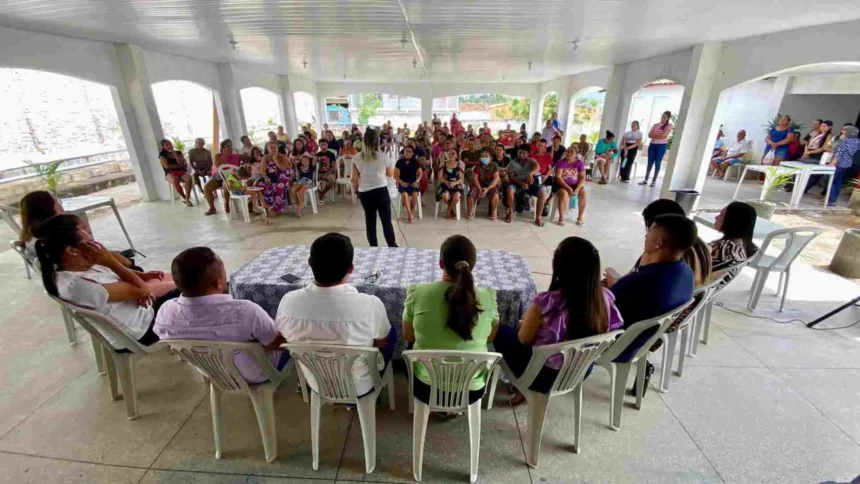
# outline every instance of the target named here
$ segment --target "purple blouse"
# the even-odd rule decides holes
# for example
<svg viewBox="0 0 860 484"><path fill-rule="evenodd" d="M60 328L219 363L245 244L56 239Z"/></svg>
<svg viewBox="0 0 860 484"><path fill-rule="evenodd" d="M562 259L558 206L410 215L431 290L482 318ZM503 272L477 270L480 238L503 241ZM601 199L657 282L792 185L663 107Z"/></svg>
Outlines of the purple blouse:
<svg viewBox="0 0 860 484"><path fill-rule="evenodd" d="M532 302L541 310L544 324L539 329L534 339L533 347L555 344L566 341L568 313L564 299L559 291L546 291L536 295ZM621 328L623 324L622 316L614 303L615 297L612 292L602 287L604 298L606 303L609 321L609 331ZM563 362L563 358L561 354L550 356L545 365L555 369L560 369Z"/></svg>

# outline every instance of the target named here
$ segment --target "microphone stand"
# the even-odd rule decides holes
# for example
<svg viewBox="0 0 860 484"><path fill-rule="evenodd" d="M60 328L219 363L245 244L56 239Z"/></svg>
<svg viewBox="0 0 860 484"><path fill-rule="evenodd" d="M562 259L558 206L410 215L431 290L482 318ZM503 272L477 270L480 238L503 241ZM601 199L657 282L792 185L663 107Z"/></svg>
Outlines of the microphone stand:
<svg viewBox="0 0 860 484"><path fill-rule="evenodd" d="M858 304L860 301L860 295L858 297L846 303L834 310L822 316L811 322L806 325L808 328L812 328L821 322L840 312L849 307Z"/></svg>

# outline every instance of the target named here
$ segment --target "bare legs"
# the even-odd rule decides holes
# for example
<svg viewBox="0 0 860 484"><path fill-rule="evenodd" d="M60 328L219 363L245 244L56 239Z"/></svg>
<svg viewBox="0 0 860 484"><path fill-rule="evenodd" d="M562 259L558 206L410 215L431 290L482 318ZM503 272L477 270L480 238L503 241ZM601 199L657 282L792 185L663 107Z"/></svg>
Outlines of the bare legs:
<svg viewBox="0 0 860 484"><path fill-rule="evenodd" d="M295 183L290 189L290 191L292 198L296 204L296 215L301 218L305 199L305 194L309 188L308 185L301 183Z"/></svg>
<svg viewBox="0 0 860 484"><path fill-rule="evenodd" d="M193 206L190 201L192 184L191 176L186 173L178 177L172 174L167 176L167 180L172 186L175 191L183 201L183 203L189 206ZM180 182L184 182L184 186Z"/></svg>
<svg viewBox="0 0 860 484"><path fill-rule="evenodd" d="M542 212L549 197L546 191L542 186L538 193L538 199L536 209L535 224L539 226L543 226L542 216Z"/></svg>
<svg viewBox="0 0 860 484"><path fill-rule="evenodd" d="M211 215L217 213L214 204L215 192L220 188L222 184L221 180L215 179L214 177L209 179L203 187L204 197L208 205L208 210L204 215ZM229 198L225 198L225 210L229 212Z"/></svg>

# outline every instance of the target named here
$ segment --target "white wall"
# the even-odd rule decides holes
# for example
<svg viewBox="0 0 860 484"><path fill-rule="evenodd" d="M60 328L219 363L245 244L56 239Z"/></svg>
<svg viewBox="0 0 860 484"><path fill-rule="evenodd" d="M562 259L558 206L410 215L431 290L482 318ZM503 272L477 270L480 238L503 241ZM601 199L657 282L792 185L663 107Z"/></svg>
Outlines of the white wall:
<svg viewBox="0 0 860 484"><path fill-rule="evenodd" d="M764 130L762 126L775 116L778 111L765 102L774 90L776 79L771 78L750 83L726 90L721 99L715 118L715 124L723 126L726 144L735 139L737 132L742 129L747 132L747 138L753 142L753 159L758 159L763 155L764 145Z"/></svg>
<svg viewBox="0 0 860 484"><path fill-rule="evenodd" d="M791 94L860 94L860 73L853 73L849 74L820 75L798 76L795 77L790 91ZM857 69L860 70L860 64Z"/></svg>
<svg viewBox="0 0 860 484"><path fill-rule="evenodd" d="M661 120L662 113L668 110L677 115L680 107L685 86L679 85L669 85L667 86L655 86L641 89L634 94L623 131L619 131L618 135L627 131L633 120L639 121L641 130L647 133L651 126Z"/></svg>
<svg viewBox="0 0 860 484"><path fill-rule="evenodd" d="M784 97L779 112L790 115L795 121L805 125L807 131L815 119L831 120L834 124L834 130L838 130L845 123L854 123L860 111L860 95L832 95L828 94L818 95L797 95L789 94Z"/></svg>
<svg viewBox="0 0 860 484"><path fill-rule="evenodd" d="M221 88L217 64L186 57L144 50L144 57L151 82L154 84L159 82L171 80L183 80L199 84L213 91L220 92Z"/></svg>

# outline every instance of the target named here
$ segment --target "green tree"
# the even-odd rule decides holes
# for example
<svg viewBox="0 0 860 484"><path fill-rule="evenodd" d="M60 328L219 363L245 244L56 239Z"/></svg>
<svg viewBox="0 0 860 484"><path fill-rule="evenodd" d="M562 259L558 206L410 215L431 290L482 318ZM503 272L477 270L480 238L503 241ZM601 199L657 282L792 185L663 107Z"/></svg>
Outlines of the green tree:
<svg viewBox="0 0 860 484"><path fill-rule="evenodd" d="M371 116L375 115L377 111L382 105L381 95L377 94L360 94L358 97L358 124L367 124Z"/></svg>
<svg viewBox="0 0 860 484"><path fill-rule="evenodd" d="M530 113L530 100L525 98L513 98L510 103L510 110L512 115L514 119L521 119L525 120L529 119Z"/></svg>
<svg viewBox="0 0 860 484"><path fill-rule="evenodd" d="M558 93L554 92L545 96L544 101L542 117L542 123L544 123L551 118L552 114L553 113L558 111L558 106L559 98Z"/></svg>

